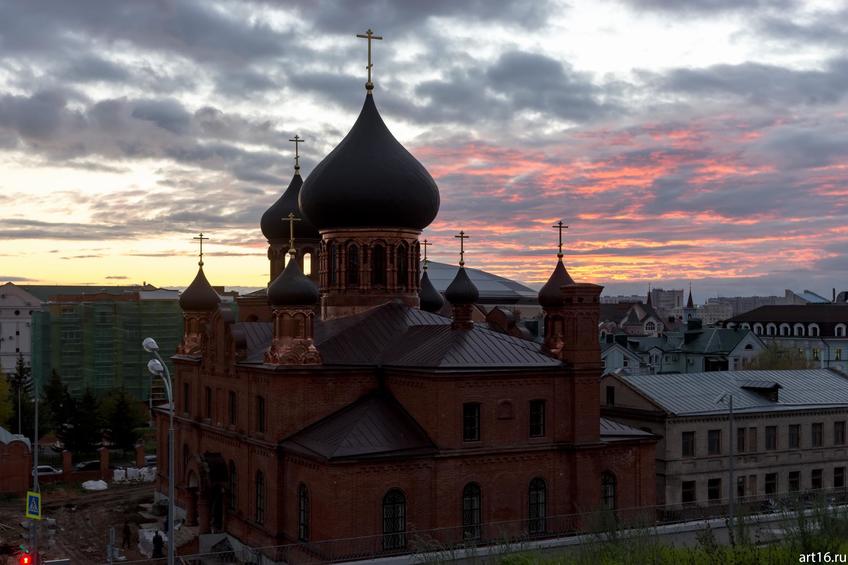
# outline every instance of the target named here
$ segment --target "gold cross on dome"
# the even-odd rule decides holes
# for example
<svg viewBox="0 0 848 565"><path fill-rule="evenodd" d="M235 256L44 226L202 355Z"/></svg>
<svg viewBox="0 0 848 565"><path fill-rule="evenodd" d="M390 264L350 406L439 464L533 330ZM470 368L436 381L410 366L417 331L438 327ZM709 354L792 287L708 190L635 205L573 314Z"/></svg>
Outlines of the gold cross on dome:
<svg viewBox="0 0 848 565"><path fill-rule="evenodd" d="M296 217L291 211L285 219L283 220L287 220L289 224L290 237L289 242L289 248L288 253L293 255L297 252L294 247L294 222L302 220Z"/></svg>
<svg viewBox="0 0 848 565"><path fill-rule="evenodd" d="M427 270L428 261L427 254L427 248L432 245L426 238L421 244L423 248L424 252L423 267L424 270Z"/></svg>
<svg viewBox="0 0 848 565"><path fill-rule="evenodd" d="M299 137L300 136L296 134L293 139L289 139L290 142L294 142L295 146L295 171L300 171L299 160L299 144L305 141L304 139Z"/></svg>
<svg viewBox="0 0 848 565"><path fill-rule="evenodd" d="M569 226L564 224L562 220L558 221L560 222L551 227L558 230L558 252L557 256L561 258L563 257L562 248L563 243L562 242L562 237L563 229L568 229Z"/></svg>
<svg viewBox="0 0 848 565"><path fill-rule="evenodd" d="M464 266L464 240L470 238L470 236L466 235L464 231L460 231L459 235L455 235L454 237L460 239L460 260L459 265L460 267Z"/></svg>
<svg viewBox="0 0 848 565"><path fill-rule="evenodd" d="M203 260L203 241L210 239L204 236L202 232L197 236L192 239L199 241L199 266L201 267L204 265Z"/></svg>
<svg viewBox="0 0 848 565"><path fill-rule="evenodd" d="M370 92L374 86L372 80L371 72L373 67L372 60L372 40L383 40L382 36L374 35L371 29L368 29L365 34L357 34L357 38L365 38L368 42L368 62L367 66L368 78L366 84L366 89Z"/></svg>

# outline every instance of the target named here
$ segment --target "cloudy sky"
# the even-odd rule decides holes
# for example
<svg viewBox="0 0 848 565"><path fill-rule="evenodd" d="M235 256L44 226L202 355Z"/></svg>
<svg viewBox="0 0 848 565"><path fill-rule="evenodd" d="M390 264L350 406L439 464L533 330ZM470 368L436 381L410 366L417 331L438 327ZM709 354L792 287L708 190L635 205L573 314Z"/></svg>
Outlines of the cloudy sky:
<svg viewBox="0 0 848 565"><path fill-rule="evenodd" d="M544 282L553 265L556 237L550 225L562 217L570 226L566 240L567 265L576 279L604 284L612 294L643 291L649 284L674 288L693 280L697 295L783 294L783 288L848 289L848 2L779 0L508 0L238 1L0 0L0 273L0 280L64 283L152 282L159 285L186 286L196 271L192 236L201 230L210 236L206 269L213 284L260 286L267 282L266 244L258 227L260 215L282 193L292 174L292 134L304 136L302 164L305 174L347 133L363 103L366 45L354 36L369 27L386 38L374 46L375 100L392 132L426 165L440 187L442 206L437 220L426 231L435 260L456 261L454 233L462 228L471 234L467 264L530 283Z"/></svg>

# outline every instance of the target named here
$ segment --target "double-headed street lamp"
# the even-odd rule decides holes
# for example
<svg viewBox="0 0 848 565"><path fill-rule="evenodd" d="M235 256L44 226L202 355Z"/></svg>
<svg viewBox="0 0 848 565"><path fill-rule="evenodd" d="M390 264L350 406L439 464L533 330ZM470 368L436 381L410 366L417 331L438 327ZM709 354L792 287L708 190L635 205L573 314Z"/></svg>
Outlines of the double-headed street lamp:
<svg viewBox="0 0 848 565"><path fill-rule="evenodd" d="M161 377L164 383L169 405L168 455L168 544L168 565L174 565L175 561L174 514L175 501L174 494L174 414L175 408L171 376L167 367L159 352L159 346L153 338L148 337L143 340L142 346L145 350L155 356L147 364L148 369L153 375Z"/></svg>

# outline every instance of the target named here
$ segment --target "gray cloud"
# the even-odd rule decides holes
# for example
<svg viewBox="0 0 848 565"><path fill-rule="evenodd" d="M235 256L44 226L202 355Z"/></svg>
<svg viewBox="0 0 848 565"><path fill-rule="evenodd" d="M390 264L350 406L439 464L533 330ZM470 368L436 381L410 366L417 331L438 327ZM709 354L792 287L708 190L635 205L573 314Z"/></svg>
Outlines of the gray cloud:
<svg viewBox="0 0 848 565"><path fill-rule="evenodd" d="M797 0L621 0L635 9L664 12L713 14L721 12L736 11L750 11L766 9L785 10L798 6Z"/></svg>

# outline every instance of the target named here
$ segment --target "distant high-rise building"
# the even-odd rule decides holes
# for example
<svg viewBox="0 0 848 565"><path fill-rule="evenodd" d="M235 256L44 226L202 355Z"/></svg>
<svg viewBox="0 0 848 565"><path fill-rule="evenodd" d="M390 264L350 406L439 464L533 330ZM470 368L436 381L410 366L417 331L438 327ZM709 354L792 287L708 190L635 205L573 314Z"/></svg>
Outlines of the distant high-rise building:
<svg viewBox="0 0 848 565"><path fill-rule="evenodd" d="M31 325L33 313L41 308L41 300L14 283L8 282L0 287L0 379L5 374L14 372L19 356L27 367L31 364Z"/></svg>
<svg viewBox="0 0 848 565"><path fill-rule="evenodd" d="M661 316L679 318L682 316L682 310L684 303L684 289L678 289L667 290L660 288L653 288L650 292L652 306Z"/></svg>

